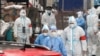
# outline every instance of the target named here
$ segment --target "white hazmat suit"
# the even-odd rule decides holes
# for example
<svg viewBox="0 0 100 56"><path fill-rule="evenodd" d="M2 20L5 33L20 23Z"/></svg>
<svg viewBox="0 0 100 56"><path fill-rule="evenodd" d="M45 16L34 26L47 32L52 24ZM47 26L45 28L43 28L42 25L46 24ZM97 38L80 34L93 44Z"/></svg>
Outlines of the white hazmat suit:
<svg viewBox="0 0 100 56"><path fill-rule="evenodd" d="M82 56L82 55L84 51L85 53L87 50L87 46L85 34L84 30L79 26L78 26L74 17L75 16L71 16L70 18L69 16L69 26L64 29L63 36L65 39L65 43L67 51L67 56ZM87 55L85 54L83 55L83 56Z"/></svg>
<svg viewBox="0 0 100 56"><path fill-rule="evenodd" d="M95 8L91 8L89 11L89 15L87 17L87 32L88 42L88 46L89 56L94 55L96 55L96 52L98 39L96 35L96 34L98 30L98 16L96 14L96 9Z"/></svg>
<svg viewBox="0 0 100 56"><path fill-rule="evenodd" d="M45 12L42 16L41 22L43 26L44 25L46 24L50 27L52 25L56 25L56 21L55 16L52 12L52 11L49 10L45 10ZM52 15L47 15L50 13Z"/></svg>
<svg viewBox="0 0 100 56"><path fill-rule="evenodd" d="M4 34L5 32L9 27L10 26L9 23L7 23L2 20L0 20L0 36L3 36L4 38Z"/></svg>
<svg viewBox="0 0 100 56"><path fill-rule="evenodd" d="M32 35L32 27L30 19L27 17L26 16L26 12L23 8L20 12L20 17L16 19L16 20L14 24L14 37L18 38L17 39L18 44L19 43L23 43L30 44L30 40L29 39Z"/></svg>

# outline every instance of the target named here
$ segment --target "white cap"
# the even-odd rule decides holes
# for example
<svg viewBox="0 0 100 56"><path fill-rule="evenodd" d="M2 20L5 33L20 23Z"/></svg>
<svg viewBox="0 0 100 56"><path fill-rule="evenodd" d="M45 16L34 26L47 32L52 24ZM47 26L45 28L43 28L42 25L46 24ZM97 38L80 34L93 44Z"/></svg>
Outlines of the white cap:
<svg viewBox="0 0 100 56"><path fill-rule="evenodd" d="M49 29L48 25L43 25L42 31L45 30L49 30Z"/></svg>
<svg viewBox="0 0 100 56"><path fill-rule="evenodd" d="M50 30L57 30L57 27L55 25L51 25L50 28Z"/></svg>

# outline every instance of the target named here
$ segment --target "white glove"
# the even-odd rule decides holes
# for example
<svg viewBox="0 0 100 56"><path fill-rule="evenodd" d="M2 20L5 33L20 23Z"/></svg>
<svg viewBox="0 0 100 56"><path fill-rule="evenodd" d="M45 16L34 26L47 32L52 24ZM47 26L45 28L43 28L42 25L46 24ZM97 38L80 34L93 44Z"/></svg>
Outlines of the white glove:
<svg viewBox="0 0 100 56"><path fill-rule="evenodd" d="M35 29L35 33L39 33L40 31L40 27L36 27Z"/></svg>

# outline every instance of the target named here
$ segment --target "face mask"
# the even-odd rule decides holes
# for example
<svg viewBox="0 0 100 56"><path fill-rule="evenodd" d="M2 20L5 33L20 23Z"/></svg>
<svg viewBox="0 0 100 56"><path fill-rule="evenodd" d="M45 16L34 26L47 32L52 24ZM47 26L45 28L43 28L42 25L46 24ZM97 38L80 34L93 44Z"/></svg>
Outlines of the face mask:
<svg viewBox="0 0 100 56"><path fill-rule="evenodd" d="M21 17L25 17L27 15L22 14Z"/></svg>
<svg viewBox="0 0 100 56"><path fill-rule="evenodd" d="M83 15L79 14L78 17L81 17Z"/></svg>
<svg viewBox="0 0 100 56"><path fill-rule="evenodd" d="M26 14L20 14L21 17L26 17Z"/></svg>
<svg viewBox="0 0 100 56"><path fill-rule="evenodd" d="M68 25L72 28L76 26L73 24Z"/></svg>
<svg viewBox="0 0 100 56"><path fill-rule="evenodd" d="M51 14L52 13L48 13L49 17Z"/></svg>
<svg viewBox="0 0 100 56"><path fill-rule="evenodd" d="M57 35L57 33L55 32L51 32L51 36L54 37L58 36Z"/></svg>
<svg viewBox="0 0 100 56"><path fill-rule="evenodd" d="M47 10L48 15L50 16L51 15L51 11Z"/></svg>
<svg viewBox="0 0 100 56"><path fill-rule="evenodd" d="M22 17L25 17L26 15L26 11L24 10L23 9L20 13L21 18Z"/></svg>
<svg viewBox="0 0 100 56"><path fill-rule="evenodd" d="M47 36L49 34L47 33L43 33L44 36Z"/></svg>

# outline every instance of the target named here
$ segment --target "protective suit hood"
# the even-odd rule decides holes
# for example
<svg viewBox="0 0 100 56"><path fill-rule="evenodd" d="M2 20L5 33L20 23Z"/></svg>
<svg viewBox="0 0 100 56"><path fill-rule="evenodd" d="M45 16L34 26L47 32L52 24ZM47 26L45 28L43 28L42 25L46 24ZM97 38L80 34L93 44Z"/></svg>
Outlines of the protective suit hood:
<svg viewBox="0 0 100 56"><path fill-rule="evenodd" d="M53 37L57 37L57 27L55 25L51 25L53 26L50 26L50 31L51 29L50 36Z"/></svg>
<svg viewBox="0 0 100 56"><path fill-rule="evenodd" d="M70 16L68 22L69 26L72 28L76 26L77 24L76 20L74 16Z"/></svg>
<svg viewBox="0 0 100 56"><path fill-rule="evenodd" d="M42 29L42 31L45 30L49 30L49 29L48 25L44 25Z"/></svg>
<svg viewBox="0 0 100 56"><path fill-rule="evenodd" d="M89 10L89 14L96 14L96 9L93 7Z"/></svg>
<svg viewBox="0 0 100 56"><path fill-rule="evenodd" d="M20 17L26 17L26 13L25 9L22 9L20 12Z"/></svg>
<svg viewBox="0 0 100 56"><path fill-rule="evenodd" d="M55 25L51 25L53 26L50 26L50 30L57 30L57 27Z"/></svg>

